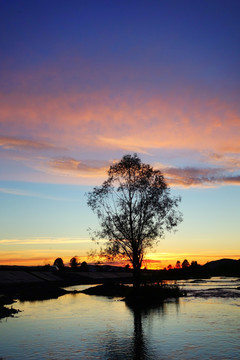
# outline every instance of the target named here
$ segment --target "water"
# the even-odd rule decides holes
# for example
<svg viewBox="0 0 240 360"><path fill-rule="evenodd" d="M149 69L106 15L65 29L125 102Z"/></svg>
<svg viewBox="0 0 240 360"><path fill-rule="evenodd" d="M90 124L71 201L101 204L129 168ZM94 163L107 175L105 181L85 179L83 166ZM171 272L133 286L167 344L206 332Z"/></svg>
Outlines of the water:
<svg viewBox="0 0 240 360"><path fill-rule="evenodd" d="M120 299L112 299L82 294L68 295L63 296L58 299L43 301L16 303L14 307L22 310L18 317L3 319L0 324L0 359L28 360L49 359L53 360L66 359L91 359L124 360L133 359L137 360L180 359L240 359L240 305L239 290L233 290L240 286L240 281L236 279L226 279L216 278L205 282L180 282L181 286L190 291L190 296L174 301L165 302L162 306L150 309L130 308ZM230 293L231 297L217 297L209 296L208 291L216 288L236 291L237 296ZM196 293L200 294L206 290L206 296L195 297Z"/></svg>

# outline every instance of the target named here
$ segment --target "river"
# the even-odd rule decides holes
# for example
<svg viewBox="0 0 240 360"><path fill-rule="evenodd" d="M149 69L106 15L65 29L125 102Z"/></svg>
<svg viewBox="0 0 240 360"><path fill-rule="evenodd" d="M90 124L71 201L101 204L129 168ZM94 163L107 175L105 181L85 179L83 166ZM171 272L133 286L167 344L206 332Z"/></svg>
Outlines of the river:
<svg viewBox="0 0 240 360"><path fill-rule="evenodd" d="M0 323L0 359L49 360L91 359L114 360L187 359L240 359L240 289L240 279L232 278L213 278L209 280L195 281L191 280L179 282L180 286L189 291L188 296L177 300L166 301L163 305L154 308L142 309L138 307L130 308L122 300L81 294L68 294L56 299L31 302L17 302L14 306L22 311L13 318L2 319ZM83 289L87 286L77 286L73 289Z"/></svg>

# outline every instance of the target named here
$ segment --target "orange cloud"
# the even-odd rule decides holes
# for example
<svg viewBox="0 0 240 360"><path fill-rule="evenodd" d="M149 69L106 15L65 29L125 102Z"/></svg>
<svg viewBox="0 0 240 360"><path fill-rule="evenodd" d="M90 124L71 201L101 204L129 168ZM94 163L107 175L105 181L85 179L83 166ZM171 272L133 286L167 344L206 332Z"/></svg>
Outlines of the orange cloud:
<svg viewBox="0 0 240 360"><path fill-rule="evenodd" d="M63 157L64 158L59 158L50 160L49 163L50 168L62 175L68 175L86 177L102 177L106 176L107 171L110 165L110 162L102 161L83 161L77 160L73 158L69 158Z"/></svg>
<svg viewBox="0 0 240 360"><path fill-rule="evenodd" d="M51 149L63 150L63 148L57 147L52 144L48 143L45 143L37 141L23 139L19 138L7 137L0 137L0 147L7 150L25 149L34 150L53 150Z"/></svg>

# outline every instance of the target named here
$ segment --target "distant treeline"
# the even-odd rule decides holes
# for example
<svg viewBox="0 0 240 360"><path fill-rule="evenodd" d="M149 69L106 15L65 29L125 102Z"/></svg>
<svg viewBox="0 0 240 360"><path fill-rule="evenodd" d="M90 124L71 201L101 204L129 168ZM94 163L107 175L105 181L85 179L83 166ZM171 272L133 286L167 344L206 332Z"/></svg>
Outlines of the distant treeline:
<svg viewBox="0 0 240 360"><path fill-rule="evenodd" d="M145 269L141 270L142 275L146 278L159 280L164 279L173 279L200 278L206 278L214 276L227 276L240 277L240 260L226 259L217 260L209 262L204 265L200 265L194 260L190 265L186 259L180 266L173 267L169 266L162 270L149 270ZM70 261L70 266L65 266L61 258L57 258L53 265L37 266L14 266L0 265L0 270L11 270L42 271L59 271L67 272L71 271L84 272L92 271L107 272L132 272L132 269L128 265L124 267L98 264L94 265L88 265L85 261L81 263L77 261Z"/></svg>
<svg viewBox="0 0 240 360"><path fill-rule="evenodd" d="M224 259L209 262L204 265L200 265L194 260L190 265L186 259L181 266L177 266L174 268L171 266L169 266L163 270L158 270L162 278L169 279L192 278L200 278L216 276L234 276L240 277L240 260Z"/></svg>

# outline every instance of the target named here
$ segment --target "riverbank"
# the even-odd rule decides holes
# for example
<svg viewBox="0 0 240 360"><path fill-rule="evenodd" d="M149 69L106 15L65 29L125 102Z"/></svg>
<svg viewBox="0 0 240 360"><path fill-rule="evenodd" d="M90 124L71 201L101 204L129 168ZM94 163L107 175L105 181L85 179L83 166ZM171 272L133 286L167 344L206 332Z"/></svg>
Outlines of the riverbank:
<svg viewBox="0 0 240 360"><path fill-rule="evenodd" d="M85 283L84 287L78 284L66 284L66 282L56 283L53 282L25 283L3 286L0 289L0 318L12 317L18 314L19 301L22 303L28 301L32 302L53 299L57 299L68 294L78 294L83 293L89 295L97 295L108 298L120 297L124 299L127 304L132 306L137 303L142 305L153 306L155 301L157 307L167 298L173 298L178 299L179 297L186 296L190 299L202 298L207 299L211 298L226 299L233 299L233 301L240 298L240 278L236 277L231 278L227 277L215 277L208 279L193 279L163 282L154 286L159 287L160 292L155 289L151 295L151 287L147 284L141 286L141 291L147 290L147 294L131 294L132 288L124 285L120 282L117 282L115 276L115 282L102 282L103 285L90 286L86 289ZM167 293L170 288L171 294ZM173 290L177 288L177 293Z"/></svg>
<svg viewBox="0 0 240 360"><path fill-rule="evenodd" d="M7 317L11 317L18 313L20 311L16 309L15 309L11 306L11 308L4 306L7 305L12 305L15 301L11 296L4 295L0 295L0 319Z"/></svg>
<svg viewBox="0 0 240 360"><path fill-rule="evenodd" d="M30 268L24 267L12 267L8 271L8 269L0 270L0 290L4 287L11 287L16 285L37 284L41 284L46 283L59 285L64 286L75 284L96 284L106 282L132 282L132 273L127 271L115 272L105 272L101 271L95 272L88 272L72 271L69 269L62 271L34 270Z"/></svg>
<svg viewBox="0 0 240 360"><path fill-rule="evenodd" d="M101 287L91 291L103 292L98 295L107 296L115 296L126 297L123 293L119 295L119 290L114 289L113 285L128 284L132 284L133 278L131 270L111 271L90 271L84 272L77 269L66 268L61 271L53 270L47 267L38 267L0 266L0 319L9 316L14 316L18 311L13 308L15 300L26 301L32 301L54 299L64 295L75 291L65 290L70 286L104 284L105 287ZM145 285L157 283L161 285L168 281L173 282L186 281L190 281L194 287L188 293L189 296L200 297L240 297L240 286L234 286L238 283L233 282L233 288L224 290L216 287L208 289L202 288L196 291L196 285L207 283L211 276L209 272L204 271L200 270L182 269L170 271L142 270L142 280ZM151 299L151 295L147 294L144 299ZM163 293L160 297L165 298L166 297ZM103 294L107 291L112 294ZM114 290L117 295L113 294Z"/></svg>
<svg viewBox="0 0 240 360"><path fill-rule="evenodd" d="M186 292L181 290L177 285L148 285L142 286L138 289L135 289L131 286L115 283L104 283L106 284L99 285L82 290L68 290L52 284L50 285L35 284L31 286L24 285L8 288L4 295L0 295L0 318L11 317L18 313L20 311L12 307L10 309L4 305L13 305L18 299L20 302L31 301L39 301L55 299L67 294L76 294L83 293L89 295L101 296L114 298L115 297L121 298L129 304L148 305L160 304L165 300L171 298L178 298L186 295Z"/></svg>
<svg viewBox="0 0 240 360"><path fill-rule="evenodd" d="M9 270L1 269L0 274L0 319L18 314L18 309L13 308L14 303L18 300L23 301L32 301L54 299L72 292L62 288L73 285L112 283L132 283L132 274L127 272L116 272L112 273L104 272L87 272L65 271L53 271L41 270L24 267L9 267ZM11 308L5 306L11 305Z"/></svg>

